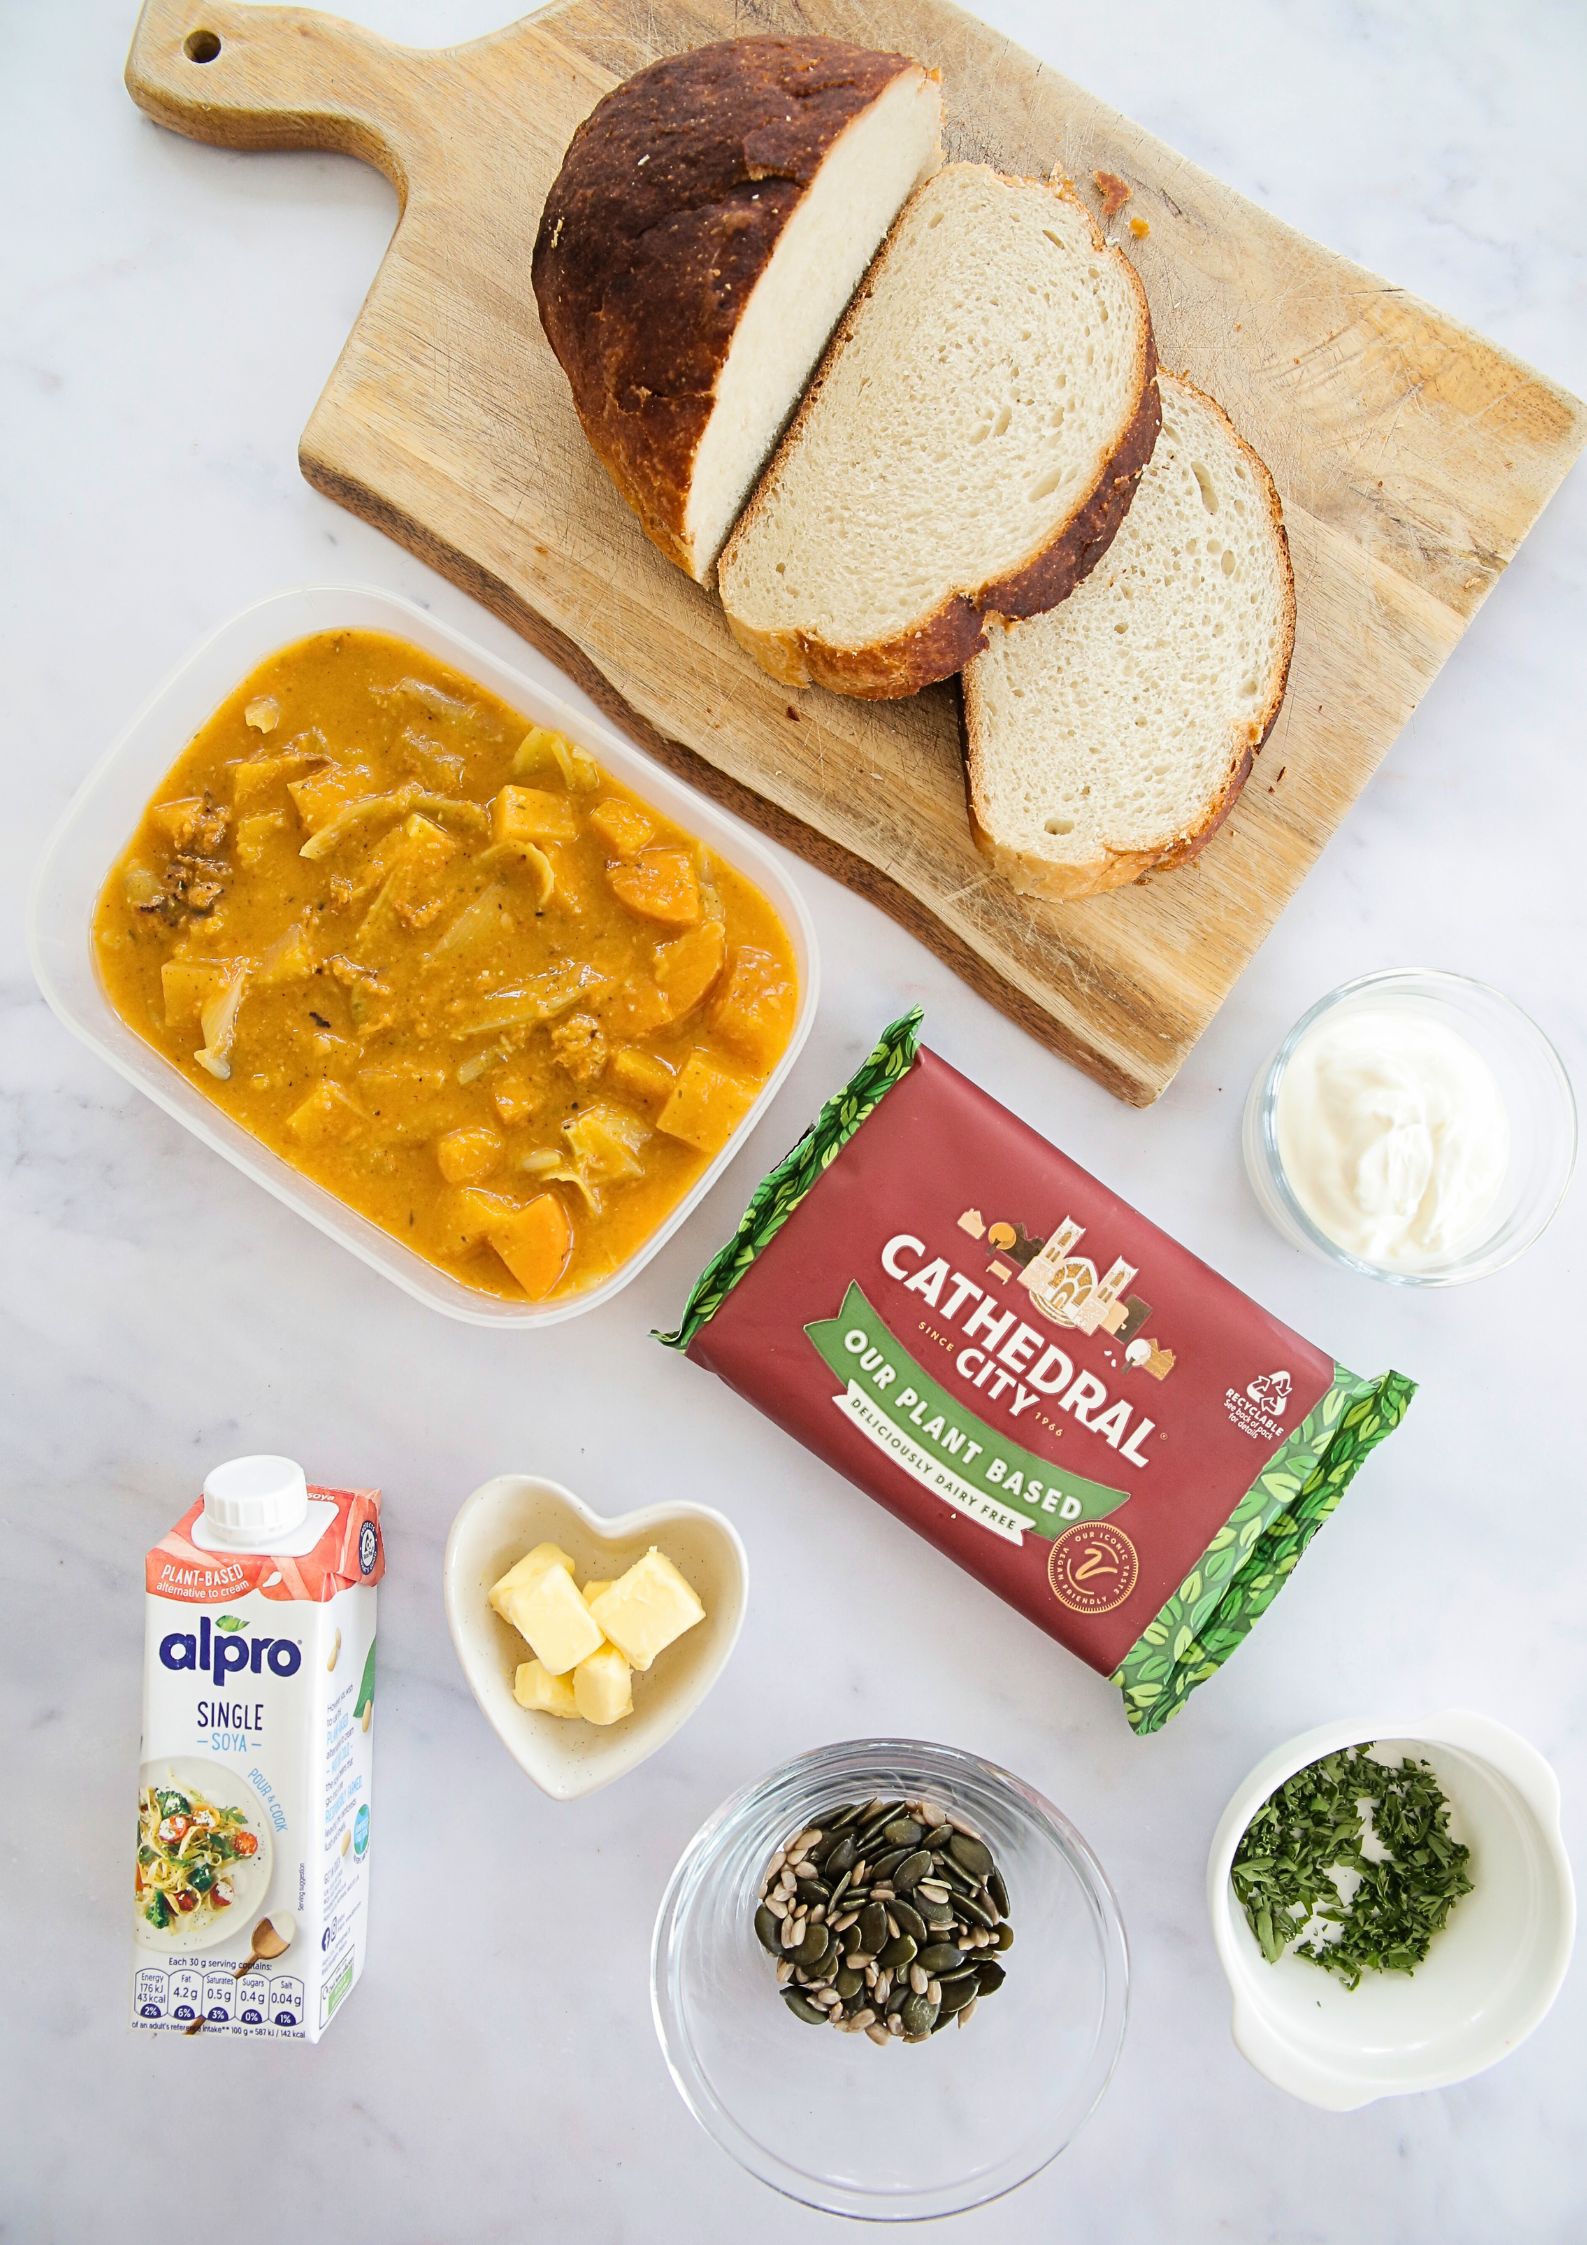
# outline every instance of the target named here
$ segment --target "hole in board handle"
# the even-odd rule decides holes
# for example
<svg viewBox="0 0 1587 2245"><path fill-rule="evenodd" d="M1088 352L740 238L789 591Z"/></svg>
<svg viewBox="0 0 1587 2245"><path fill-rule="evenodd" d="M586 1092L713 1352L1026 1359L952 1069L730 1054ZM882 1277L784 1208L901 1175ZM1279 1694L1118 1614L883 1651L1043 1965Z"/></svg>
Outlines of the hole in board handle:
<svg viewBox="0 0 1587 2245"><path fill-rule="evenodd" d="M221 54L222 43L218 35L207 29L198 29L189 34L184 43L184 53L189 60L196 64L209 64Z"/></svg>

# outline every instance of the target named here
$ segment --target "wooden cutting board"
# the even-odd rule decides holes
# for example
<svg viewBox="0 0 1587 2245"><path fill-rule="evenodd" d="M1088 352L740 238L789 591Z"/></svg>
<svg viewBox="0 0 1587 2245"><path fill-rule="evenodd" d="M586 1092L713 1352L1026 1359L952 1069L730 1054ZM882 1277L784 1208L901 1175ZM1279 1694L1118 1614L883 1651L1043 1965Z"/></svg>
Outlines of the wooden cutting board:
<svg viewBox="0 0 1587 2245"><path fill-rule="evenodd" d="M416 551L546 650L674 767L891 912L994 1002L1125 1099L1146 1104L1163 1090L1383 755L1584 441L1587 409L1498 349L1279 223L945 0L564 0L496 35L451 50L401 50L339 20L293 9L148 0L128 63L129 90L161 124L221 146L343 149L382 168L403 206L392 243L300 445L308 480ZM1128 245L1149 291L1162 361L1212 390L1270 463L1284 501L1298 580L1299 636L1287 705L1234 817L1194 867L1078 906L1033 906L986 869L967 835L953 688L889 705L779 689L735 645L712 599L655 554L589 454L532 306L528 258L544 197L574 127L608 87L658 55L713 38L757 30L818 31L909 52L943 72L950 153L1037 175L1061 164L1092 196L1095 169L1119 173L1134 196L1110 230Z"/></svg>

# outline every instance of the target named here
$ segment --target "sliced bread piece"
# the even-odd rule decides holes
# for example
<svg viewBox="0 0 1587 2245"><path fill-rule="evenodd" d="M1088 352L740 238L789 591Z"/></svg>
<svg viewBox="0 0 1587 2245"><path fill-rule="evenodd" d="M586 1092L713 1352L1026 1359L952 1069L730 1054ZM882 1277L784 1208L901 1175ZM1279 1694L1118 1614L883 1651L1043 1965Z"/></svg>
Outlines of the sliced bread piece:
<svg viewBox="0 0 1587 2245"><path fill-rule="evenodd" d="M1160 374L1162 429L1132 506L1105 561L1060 609L996 631L963 678L970 808L979 843L1022 892L1063 901L1122 885L1195 856L1228 813L1278 715L1288 676L1296 624L1293 579L1279 499L1268 471L1213 400L1167 372Z"/></svg>
<svg viewBox="0 0 1587 2245"><path fill-rule="evenodd" d="M956 672L984 642L983 616L1033 614L1061 602L1106 549L1125 513L1158 429L1154 350L1145 293L1128 259L1107 246L1068 182L1012 179L981 165L953 164L936 173L910 201L833 341L819 374L720 560L718 586L734 634L777 679L878 699L904 695Z"/></svg>
<svg viewBox="0 0 1587 2245"><path fill-rule="evenodd" d="M863 273L910 192L941 160L939 80L910 59L815 36L726 40L663 59L611 91L577 130L545 205L531 266L540 317L591 445L658 548L700 581L709 582L717 555Z"/></svg>

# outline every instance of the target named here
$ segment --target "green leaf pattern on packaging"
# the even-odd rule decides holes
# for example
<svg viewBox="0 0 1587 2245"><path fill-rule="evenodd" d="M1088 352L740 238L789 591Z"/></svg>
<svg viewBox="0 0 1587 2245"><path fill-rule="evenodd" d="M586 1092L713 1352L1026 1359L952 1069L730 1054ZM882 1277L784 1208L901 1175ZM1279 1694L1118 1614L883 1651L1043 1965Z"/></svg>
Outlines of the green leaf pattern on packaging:
<svg viewBox="0 0 1587 2245"><path fill-rule="evenodd" d="M1130 1726L1142 1735L1159 1729L1231 1654L1271 1603L1371 1449L1398 1426L1414 1392L1414 1383L1394 1371L1373 1382L1341 1369L1315 1409L1268 1463L1197 1563L1135 1641L1111 1679L1122 1690Z"/></svg>
<svg viewBox="0 0 1587 2245"><path fill-rule="evenodd" d="M887 1027L870 1055L778 1164L758 1183L734 1234L703 1271L690 1294L677 1330L652 1336L666 1345L683 1351L715 1312L891 1087L907 1073L916 1056L923 1009L916 1007Z"/></svg>

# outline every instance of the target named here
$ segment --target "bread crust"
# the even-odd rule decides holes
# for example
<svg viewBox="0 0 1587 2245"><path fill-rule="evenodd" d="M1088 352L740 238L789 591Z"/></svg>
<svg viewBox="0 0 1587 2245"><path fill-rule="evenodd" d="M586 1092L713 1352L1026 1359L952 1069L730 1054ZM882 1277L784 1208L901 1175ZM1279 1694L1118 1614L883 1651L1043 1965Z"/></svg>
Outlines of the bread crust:
<svg viewBox="0 0 1587 2245"><path fill-rule="evenodd" d="M812 36L744 38L717 42L663 58L609 92L576 130L545 203L530 272L542 326L566 377L587 439L659 550L691 574L697 573L684 526L694 461L740 316L788 221L842 132L906 72L928 76L912 58Z"/></svg>
<svg viewBox="0 0 1587 2245"><path fill-rule="evenodd" d="M1235 427L1219 402L1180 373L1173 378L1219 417L1251 466L1270 521L1282 567L1283 601L1281 652L1266 701L1258 715L1240 724L1231 738L1227 773L1197 824L1152 850L1108 852L1087 864L1062 865L997 842L981 825L975 808L979 765L984 749L977 739L973 684L966 682L960 696L960 709L969 814L975 841L988 860L1021 893L1051 902L1069 902L1133 884L1153 872L1179 867L1198 856L1229 816L1279 716L1286 693L1295 643L1296 609L1293 568L1280 498L1265 462Z"/></svg>
<svg viewBox="0 0 1587 2245"><path fill-rule="evenodd" d="M1084 213L1095 249L1119 261L1138 304L1141 325L1134 410L1088 496L1063 528L995 581L956 589L919 621L894 637L859 648L837 646L813 632L756 630L727 612L733 635L775 679L793 687L817 684L857 699L900 699L958 673L986 644L987 618L1032 616L1058 605L1102 558L1129 510L1136 486L1156 443L1161 417L1156 381L1157 360L1146 292L1132 264L1116 246L1108 244L1069 179L1027 182L1049 188ZM911 206L907 203L832 341L778 452L795 443L833 364L848 338ZM729 548L753 521L776 472L776 455L728 541Z"/></svg>

